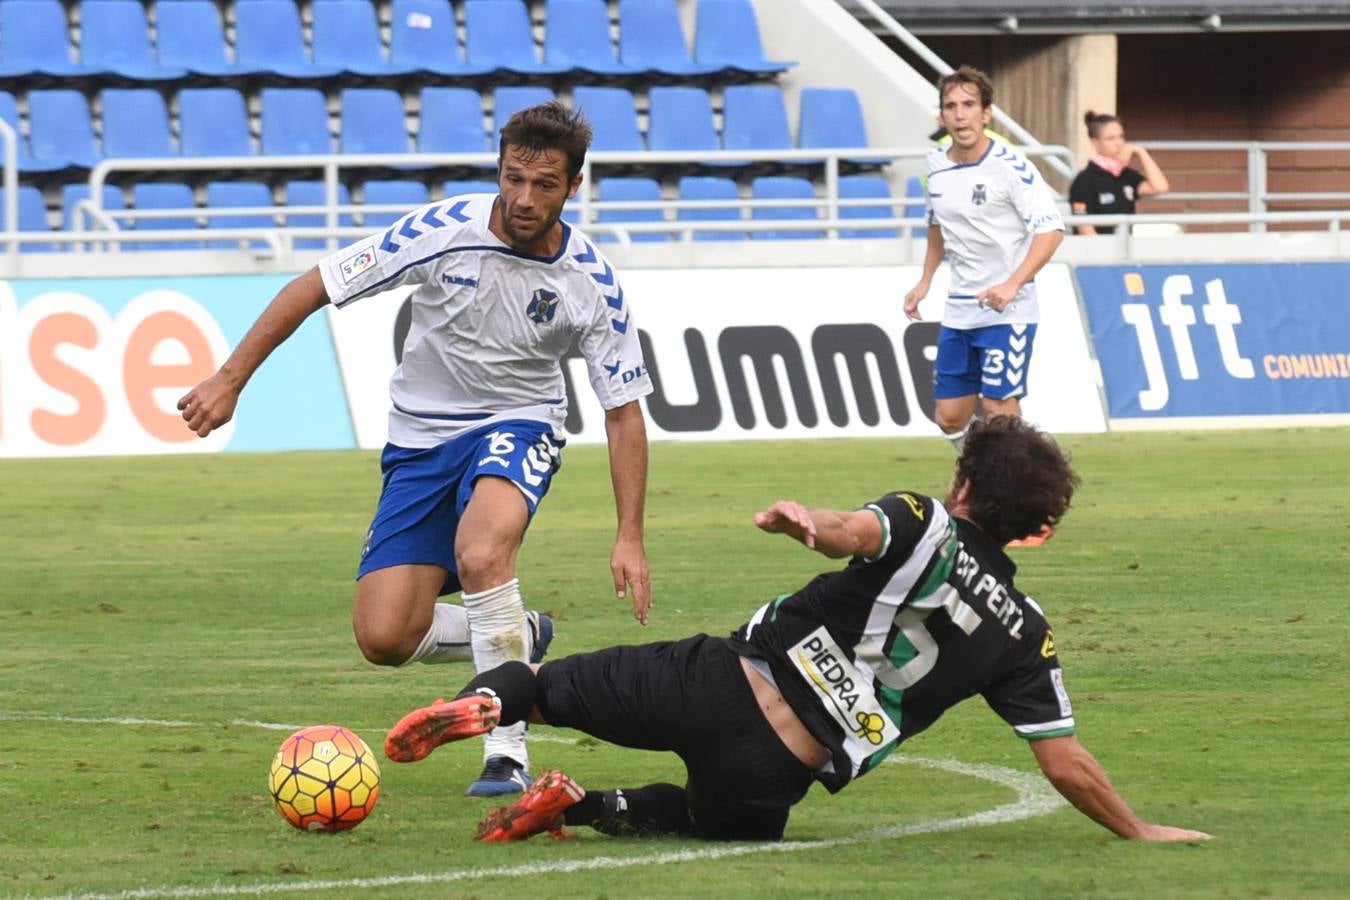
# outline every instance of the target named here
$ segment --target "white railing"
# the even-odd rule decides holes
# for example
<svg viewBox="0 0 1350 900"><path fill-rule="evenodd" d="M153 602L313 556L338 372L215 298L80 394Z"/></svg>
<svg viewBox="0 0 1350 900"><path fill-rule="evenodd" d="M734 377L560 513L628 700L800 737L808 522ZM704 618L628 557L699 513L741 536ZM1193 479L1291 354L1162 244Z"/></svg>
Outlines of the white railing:
<svg viewBox="0 0 1350 900"><path fill-rule="evenodd" d="M19 136L7 121L0 119L0 138L3 142L3 185L5 193L3 207L7 252L16 255L19 251L19 239L11 236L19 233L18 218L18 158Z"/></svg>
<svg viewBox="0 0 1350 900"><path fill-rule="evenodd" d="M873 0L853 0L856 4L873 16L881 26L907 47L940 76L945 76L953 72L954 68L934 52L916 36L902 25ZM1007 113L995 104L992 109L994 122L1000 130L1024 146L1024 153L1042 143ZM1071 154L1066 162L1055 156L1048 157L1047 163L1055 172L1068 179L1072 179L1076 173L1075 159Z"/></svg>

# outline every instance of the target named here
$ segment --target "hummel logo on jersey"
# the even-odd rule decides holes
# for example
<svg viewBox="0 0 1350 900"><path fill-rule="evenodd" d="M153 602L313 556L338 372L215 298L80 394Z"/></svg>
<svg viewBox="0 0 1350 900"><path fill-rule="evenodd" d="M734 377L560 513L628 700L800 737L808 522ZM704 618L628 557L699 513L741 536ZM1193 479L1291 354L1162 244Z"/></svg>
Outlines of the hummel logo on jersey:
<svg viewBox="0 0 1350 900"><path fill-rule="evenodd" d="M555 314L559 298L557 294L546 289L541 288L536 290L526 307L527 316L537 324L545 324L551 322Z"/></svg>
<svg viewBox="0 0 1350 900"><path fill-rule="evenodd" d="M448 273L443 273L441 279L443 283L453 285L458 285L477 288L478 282L475 277L455 275Z"/></svg>
<svg viewBox="0 0 1350 900"><path fill-rule="evenodd" d="M976 205L981 205L987 201L987 196L986 185L981 183L975 185L972 192L971 201Z"/></svg>

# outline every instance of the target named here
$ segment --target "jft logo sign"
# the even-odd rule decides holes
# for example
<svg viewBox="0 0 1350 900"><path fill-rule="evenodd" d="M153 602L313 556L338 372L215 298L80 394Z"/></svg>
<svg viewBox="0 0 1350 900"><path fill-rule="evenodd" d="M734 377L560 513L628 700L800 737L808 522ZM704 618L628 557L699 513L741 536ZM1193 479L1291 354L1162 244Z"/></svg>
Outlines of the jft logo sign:
<svg viewBox="0 0 1350 900"><path fill-rule="evenodd" d="M1139 302L1126 302L1121 305L1121 317L1134 331L1147 384L1138 392L1139 408L1147 412L1162 410L1168 405L1171 390L1163 355L1167 351L1175 361L1177 374L1184 381L1194 381L1219 374L1214 372L1202 373L1196 354L1196 341L1215 340L1222 367L1230 378L1245 380L1256 378L1253 360L1243 355L1239 341L1239 327L1243 322L1241 308L1227 299L1223 279L1215 278L1204 282L1199 293L1189 274L1173 274L1164 279L1161 286L1161 302L1151 302L1142 275L1134 272L1123 275L1126 296L1139 298Z"/></svg>

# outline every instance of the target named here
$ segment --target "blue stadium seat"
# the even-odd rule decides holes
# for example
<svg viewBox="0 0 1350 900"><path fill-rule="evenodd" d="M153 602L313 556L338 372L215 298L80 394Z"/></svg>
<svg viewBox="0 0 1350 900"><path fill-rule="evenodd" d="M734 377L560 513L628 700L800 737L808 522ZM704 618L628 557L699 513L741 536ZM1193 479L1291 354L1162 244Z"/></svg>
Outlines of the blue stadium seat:
<svg viewBox="0 0 1350 900"><path fill-rule="evenodd" d="M412 73L416 68L391 65L385 56L374 6L369 0L326 0L312 5L313 58L316 65L366 76L383 76Z"/></svg>
<svg viewBox="0 0 1350 900"><path fill-rule="evenodd" d="M326 78L339 74L340 70L316 65L311 58L305 44L298 10L292 0L250 0L236 4L236 60L241 67L298 79Z"/></svg>
<svg viewBox="0 0 1350 900"><path fill-rule="evenodd" d="M582 71L607 76L631 75L634 70L616 60L614 43L611 37L609 16L605 0L548 0L546 11L546 31L544 47L544 62L550 65L568 71Z"/></svg>
<svg viewBox="0 0 1350 900"><path fill-rule="evenodd" d="M602 202L615 201L662 201L661 187L655 179L635 177L610 177L599 182L596 199ZM597 216L597 221L609 223L628 222L664 222L664 214L662 209L602 210ZM657 232L630 233L630 239L636 243L670 241L671 233ZM617 238L607 233L597 235L597 242L613 242Z"/></svg>
<svg viewBox="0 0 1350 900"><path fill-rule="evenodd" d="M698 64L729 73L744 73L756 76L777 74L795 66L795 62L768 60L764 55L755 11L749 0L698 0L696 15L694 61Z"/></svg>
<svg viewBox="0 0 1350 900"><path fill-rule="evenodd" d="M680 209L677 214L677 221L739 221L743 219L740 203L740 190L736 182L730 178L706 176L683 176L678 182L678 196L679 200L727 201L728 205L720 208ZM693 231L693 240L701 241L745 240L745 233L737 231Z"/></svg>
<svg viewBox="0 0 1350 900"><path fill-rule="evenodd" d="M232 88L211 87L207 88L187 88L179 92L179 133L182 156L247 156L255 154L245 101L240 92Z"/></svg>
<svg viewBox="0 0 1350 900"><path fill-rule="evenodd" d="M419 153L479 153L495 151L495 147L489 145L480 95L472 89L451 87L427 87L422 90L420 97L421 114L417 140ZM494 168L492 163L474 165L482 170Z"/></svg>
<svg viewBox="0 0 1350 900"><path fill-rule="evenodd" d="M523 109L555 99L555 95L551 89L536 86L498 87L493 93L494 140L499 142L501 130L513 115ZM477 2L497 2L497 0L477 0Z"/></svg>
<svg viewBox="0 0 1350 900"><path fill-rule="evenodd" d="M486 193L497 194L498 186L495 182L487 181L461 180L446 181L443 187L443 196L447 198L467 194Z"/></svg>
<svg viewBox="0 0 1350 900"><path fill-rule="evenodd" d="M918 176L909 176L906 181L905 197L910 202L905 207L903 218L926 218L926 198L922 178Z"/></svg>
<svg viewBox="0 0 1350 900"><path fill-rule="evenodd" d="M774 200L815 200L815 192L811 181L805 178L786 176L760 176L752 181L752 195L755 199ZM812 220L820 218L815 205L769 208L756 208L752 210L752 218L756 220ZM819 239L824 237L824 232L808 230L792 231L767 230L751 232L753 239Z"/></svg>
<svg viewBox="0 0 1350 900"><path fill-rule="evenodd" d="M30 90L28 97L30 132L30 144L34 157L45 162L61 162L63 167L92 168L103 158L96 146L88 102L82 93L73 89Z"/></svg>
<svg viewBox="0 0 1350 900"><path fill-rule="evenodd" d="M649 123L647 136L649 149L653 151L717 151L722 149L714 124L711 101L707 91L701 88L682 86L655 86L649 90Z"/></svg>
<svg viewBox="0 0 1350 900"><path fill-rule="evenodd" d="M682 77L708 75L718 71L722 67L697 64L691 58L678 11L673 0L621 0L619 8L619 61L633 72L653 72Z"/></svg>
<svg viewBox="0 0 1350 900"><path fill-rule="evenodd" d="M40 189L30 185L20 185L17 191L17 230L23 232L51 232L51 227L48 218L44 199ZM20 253L53 251L53 245L49 243L22 244ZM7 230L9 226L4 217L6 194L5 189L0 186L0 230Z"/></svg>
<svg viewBox="0 0 1350 900"><path fill-rule="evenodd" d="M261 152L265 155L298 155L325 154L333 152L333 140L330 132L325 96L320 90L308 88L264 88L261 92ZM249 3L266 3L270 0L249 0Z"/></svg>
<svg viewBox="0 0 1350 900"><path fill-rule="evenodd" d="M454 13L448 0L393 0L391 7L390 62L395 66L449 76L479 74L466 64L458 42Z"/></svg>
<svg viewBox="0 0 1350 900"><path fill-rule="evenodd" d="M400 207L394 212L364 212L364 227L369 230L390 226L399 220L410 211L429 202L430 198L428 186L420 182L397 180L373 180L365 182L364 187L363 204L367 206L386 204L392 204Z"/></svg>
<svg viewBox="0 0 1350 900"><path fill-rule="evenodd" d="M78 203L90 197L89 184L83 182L64 185L61 190L62 210L62 228L67 231L95 229L96 223L91 222L85 217L77 216L75 211ZM102 200L101 207L106 210L121 210L126 207L122 189L105 184L101 192Z"/></svg>
<svg viewBox="0 0 1350 900"><path fill-rule="evenodd" d="M724 94L723 143L725 150L784 150L793 149L791 134L785 103L780 89L773 85L735 85L726 87Z"/></svg>
<svg viewBox="0 0 1350 900"><path fill-rule="evenodd" d="M338 150L343 153L362 154L408 153L410 148L402 96L394 90L379 88L346 88L340 94L341 124ZM345 0L329 0L325 5L342 6Z"/></svg>
<svg viewBox="0 0 1350 900"><path fill-rule="evenodd" d="M285 187L287 206L307 206L322 207L326 202L326 187L322 181L307 181L301 180L288 182ZM308 213L287 213L284 218L285 227L292 228L324 227L326 223L325 215L320 212ZM294 244L295 249L314 250L326 250L326 242L321 238L296 238ZM338 205L351 206L350 193L346 185L339 183L337 187ZM350 228L355 227L354 218L351 212L345 212L338 215L338 227ZM339 246L350 242L351 238L343 238L338 241Z"/></svg>
<svg viewBox="0 0 1350 900"><path fill-rule="evenodd" d="M265 184L253 182L209 182L206 187L206 206L208 210L225 208L270 207L274 206L271 188ZM207 228L276 228L276 220L272 214L256 213L252 214L208 214L207 219ZM232 240L215 240L206 242L207 249L234 249L246 244L251 249L264 249L269 246L265 240L251 239L246 241Z"/></svg>
<svg viewBox="0 0 1350 900"><path fill-rule="evenodd" d="M178 155L171 132L167 108L161 95L155 90L147 88L105 89L99 94L102 113L103 156L108 159L127 158L169 157Z"/></svg>
<svg viewBox="0 0 1350 900"><path fill-rule="evenodd" d="M563 70L540 62L534 41L528 10L523 0L465 0L464 7L466 34L466 58L469 68L485 72L503 71L521 74L555 74Z"/></svg>
<svg viewBox="0 0 1350 900"><path fill-rule="evenodd" d="M161 66L183 69L195 74L211 77L225 77L247 74L251 71L229 61L220 10L212 0L162 0L156 4L157 58Z"/></svg>
<svg viewBox="0 0 1350 900"><path fill-rule="evenodd" d="M90 69L72 59L69 21L60 0L5 0L0 6L0 78L11 79L21 77L31 84L31 76L66 77L93 74Z"/></svg>
<svg viewBox="0 0 1350 900"><path fill-rule="evenodd" d="M895 218L894 206L861 206L848 204L842 201L849 199L891 199L890 187L885 178L879 176L861 175L852 175L839 178L838 187L840 200L838 216L842 219L864 219ZM896 229L840 229L840 238L870 238L879 239L896 238L900 235Z"/></svg>
<svg viewBox="0 0 1350 900"><path fill-rule="evenodd" d="M808 88L801 89L798 145L801 149L864 147L869 145L862 108L856 92L848 88ZM888 160L875 158L869 159L851 157L846 160L857 164L874 165L885 164Z"/></svg>
<svg viewBox="0 0 1350 900"><path fill-rule="evenodd" d="M136 220L132 230L139 231L180 230L197 232L198 226L195 214L195 201L192 190L188 185L176 183L150 183L133 184L131 208L141 210L183 210L186 215L161 218L148 218ZM124 249L157 250L195 250L203 248L200 241L184 240L180 241L148 241L122 245Z"/></svg>
<svg viewBox="0 0 1350 900"><path fill-rule="evenodd" d="M615 151L640 152L646 149L638 124L634 97L629 90L617 87L596 87L578 86L572 92L573 105L581 109L594 129L594 140L590 149L597 151Z"/></svg>
<svg viewBox="0 0 1350 900"><path fill-rule="evenodd" d="M112 73L136 81L181 80L189 74L186 69L161 65L150 46L149 29L144 6L137 0L98 0L81 6L81 34L80 45L82 62L91 69Z"/></svg>
<svg viewBox="0 0 1350 900"><path fill-rule="evenodd" d="M19 172L30 173L57 171L66 168L66 162L59 160L41 160L32 155L29 142L23 135L17 101L13 94L6 91L0 91L0 119L6 122L14 131L18 140L17 151Z"/></svg>

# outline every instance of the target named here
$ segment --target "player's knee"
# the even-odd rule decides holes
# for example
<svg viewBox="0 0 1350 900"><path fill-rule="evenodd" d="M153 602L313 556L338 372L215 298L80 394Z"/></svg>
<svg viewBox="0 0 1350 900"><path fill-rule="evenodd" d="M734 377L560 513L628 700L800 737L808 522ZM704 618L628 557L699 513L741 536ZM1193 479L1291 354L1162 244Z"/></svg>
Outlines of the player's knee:
<svg viewBox="0 0 1350 900"><path fill-rule="evenodd" d="M359 621L354 624L354 631L357 644L364 657L373 664L384 666L399 666L408 660L416 650L419 641L412 638L401 629L393 628L383 624L372 624Z"/></svg>
<svg viewBox="0 0 1350 900"><path fill-rule="evenodd" d="M970 422L970 416L957 412L950 412L939 409L935 414L935 421L939 428L945 433L951 434L961 430Z"/></svg>
<svg viewBox="0 0 1350 900"><path fill-rule="evenodd" d="M459 578L468 590L480 590L500 584L511 577L509 557L488 541L468 541L456 548L456 562Z"/></svg>

